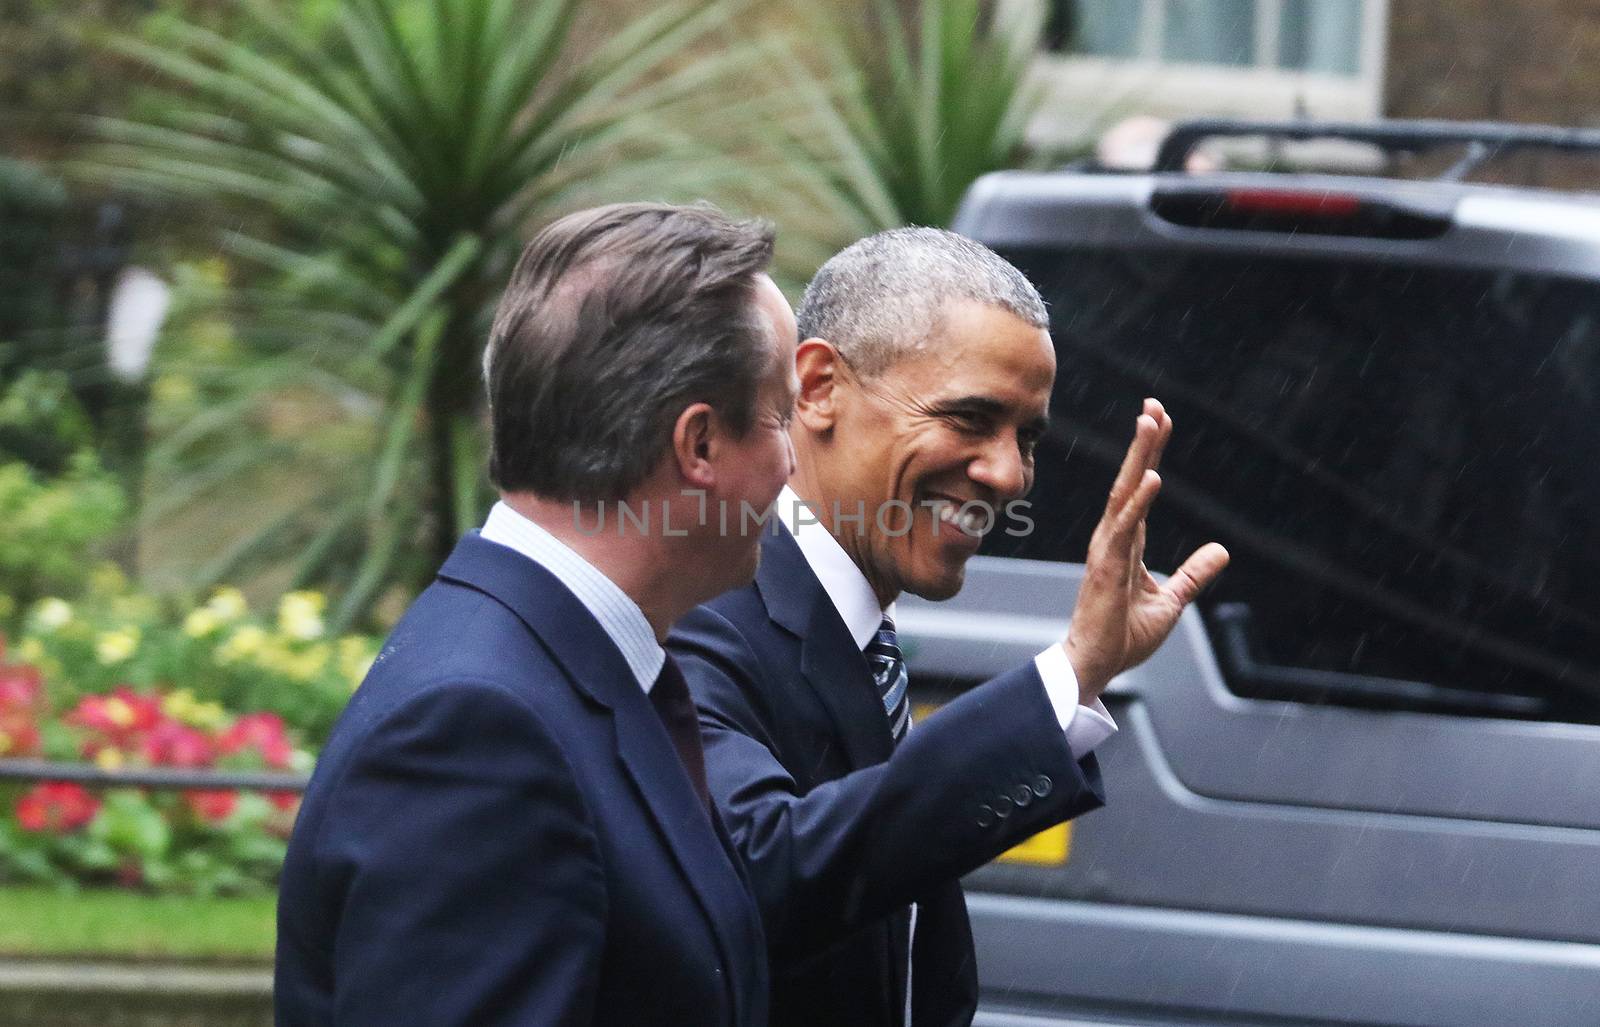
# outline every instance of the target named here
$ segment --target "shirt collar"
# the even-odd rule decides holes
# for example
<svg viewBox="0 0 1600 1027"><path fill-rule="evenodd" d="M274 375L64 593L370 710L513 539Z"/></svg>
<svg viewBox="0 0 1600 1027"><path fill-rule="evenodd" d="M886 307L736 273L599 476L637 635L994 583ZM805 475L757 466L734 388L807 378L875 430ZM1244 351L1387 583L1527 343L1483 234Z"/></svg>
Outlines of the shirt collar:
<svg viewBox="0 0 1600 1027"><path fill-rule="evenodd" d="M482 538L513 550L548 570L584 605L622 654L643 690L648 694L664 664L666 655L641 609L622 589L591 564L545 529L502 502L496 502L479 534Z"/></svg>
<svg viewBox="0 0 1600 1027"><path fill-rule="evenodd" d="M866 577L832 533L808 512L804 501L786 485L778 497L780 520L789 527L809 567L816 576L858 647L864 649L876 632L885 616L893 617L894 603L886 609L880 606Z"/></svg>

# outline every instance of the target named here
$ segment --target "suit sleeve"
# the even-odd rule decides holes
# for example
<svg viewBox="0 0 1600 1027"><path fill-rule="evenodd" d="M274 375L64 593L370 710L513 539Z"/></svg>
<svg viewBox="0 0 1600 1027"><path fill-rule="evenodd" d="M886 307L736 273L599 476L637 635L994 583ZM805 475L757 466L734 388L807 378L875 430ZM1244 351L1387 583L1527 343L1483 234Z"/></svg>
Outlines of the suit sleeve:
<svg viewBox="0 0 1600 1027"><path fill-rule="evenodd" d="M339 882L330 892L341 905L334 953L335 1021L342 1025L424 1023L437 1027L585 1023L591 1021L604 933L606 890L597 844L569 765L553 738L528 707L494 686L456 683L429 691L395 711L373 729L336 787L319 844L324 879Z"/></svg>
<svg viewBox="0 0 1600 1027"><path fill-rule="evenodd" d="M1075 762L1033 663L976 687L914 727L885 762L824 783L803 794L780 759L773 729L787 713L770 705L774 690L762 681L763 666L738 628L715 611L702 606L680 622L670 641L700 708L709 786L751 876L773 952L809 953L911 902L931 887L958 879L1037 831L1104 804L1099 772L1093 754ZM817 746L837 743L819 736Z"/></svg>

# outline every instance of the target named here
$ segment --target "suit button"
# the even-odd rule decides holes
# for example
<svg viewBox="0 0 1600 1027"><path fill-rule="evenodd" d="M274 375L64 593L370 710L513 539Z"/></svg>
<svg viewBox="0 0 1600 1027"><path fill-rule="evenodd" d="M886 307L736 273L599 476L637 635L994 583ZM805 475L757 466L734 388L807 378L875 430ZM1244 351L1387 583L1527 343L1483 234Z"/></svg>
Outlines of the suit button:
<svg viewBox="0 0 1600 1027"><path fill-rule="evenodd" d="M986 828L991 826L996 823L997 817L996 811L987 804L978 806L977 819L977 825L981 828Z"/></svg>
<svg viewBox="0 0 1600 1027"><path fill-rule="evenodd" d="M997 816L1002 819L1007 818L1014 808L1014 804L1010 798L1005 794L1001 794L992 801L992 805Z"/></svg>
<svg viewBox="0 0 1600 1027"><path fill-rule="evenodd" d="M1053 789L1053 783L1050 777L1040 774L1032 784L1032 790L1037 797L1042 798L1047 797Z"/></svg>
<svg viewBox="0 0 1600 1027"><path fill-rule="evenodd" d="M1033 801L1034 793L1031 787L1026 784L1021 784L1016 787L1012 794L1012 798L1018 808L1022 808L1027 806Z"/></svg>

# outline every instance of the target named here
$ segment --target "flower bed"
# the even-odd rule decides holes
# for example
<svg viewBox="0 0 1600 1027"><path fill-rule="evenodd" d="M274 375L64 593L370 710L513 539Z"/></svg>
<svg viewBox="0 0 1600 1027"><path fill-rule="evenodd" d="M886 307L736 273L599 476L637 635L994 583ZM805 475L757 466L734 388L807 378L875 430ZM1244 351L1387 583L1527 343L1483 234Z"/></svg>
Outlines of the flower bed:
<svg viewBox="0 0 1600 1027"><path fill-rule="evenodd" d="M136 768L237 771L310 771L317 745L372 659L376 644L366 637L324 638L321 596L303 591L284 596L271 623L252 617L240 593L225 589L179 619L164 621L152 601L114 588L98 600L72 605L58 599L43 599L23 615L21 637L8 653L0 641L0 758L38 758L91 763L106 771ZM275 883L299 799L295 792L254 793L222 788L92 788L66 780L0 784L0 883L119 886L188 894L241 894L266 890Z"/></svg>

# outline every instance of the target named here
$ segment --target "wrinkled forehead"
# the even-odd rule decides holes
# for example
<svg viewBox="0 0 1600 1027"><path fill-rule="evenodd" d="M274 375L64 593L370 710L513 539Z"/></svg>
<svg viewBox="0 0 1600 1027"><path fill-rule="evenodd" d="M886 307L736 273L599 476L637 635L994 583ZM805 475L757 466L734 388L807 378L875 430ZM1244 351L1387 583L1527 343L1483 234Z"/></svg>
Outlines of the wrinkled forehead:
<svg viewBox="0 0 1600 1027"><path fill-rule="evenodd" d="M992 392L998 395L1048 395L1055 381L1056 357L1050 335L1001 306L965 299L946 300L928 318L921 332L904 336L886 370L922 379L926 387L944 392Z"/></svg>

